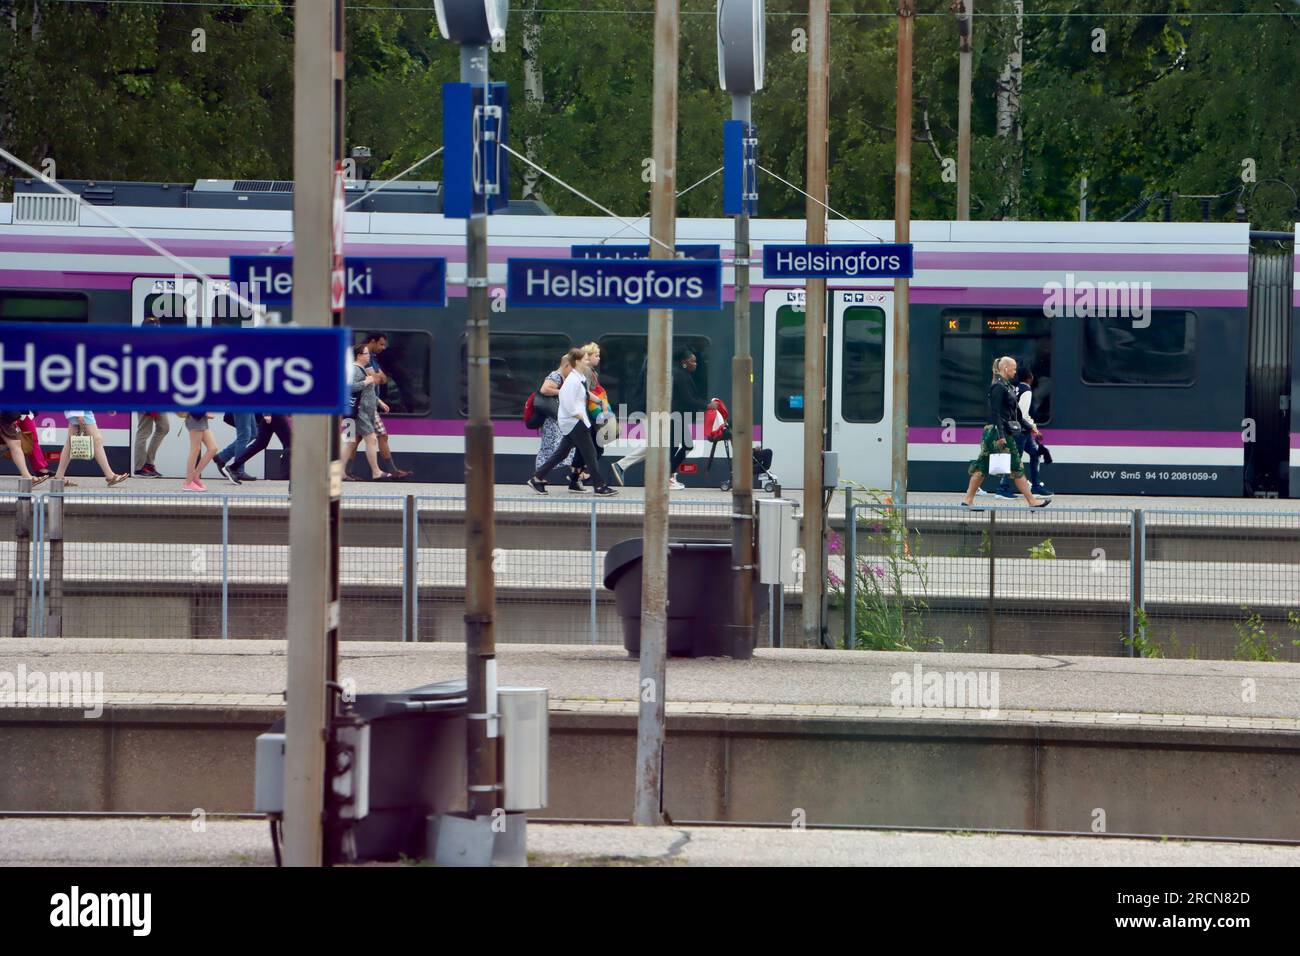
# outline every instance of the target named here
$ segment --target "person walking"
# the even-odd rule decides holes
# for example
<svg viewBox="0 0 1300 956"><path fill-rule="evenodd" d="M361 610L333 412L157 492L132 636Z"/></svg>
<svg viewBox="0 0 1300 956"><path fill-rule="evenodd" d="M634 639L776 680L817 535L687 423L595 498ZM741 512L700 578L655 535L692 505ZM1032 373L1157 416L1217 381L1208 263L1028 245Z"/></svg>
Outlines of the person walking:
<svg viewBox="0 0 1300 956"><path fill-rule="evenodd" d="M990 455L1009 452L1010 458L1010 477L1031 507L1046 507L1052 499L1040 499L1033 494L1023 470L1020 449L1016 439L1026 428L1021 416L1015 385L1012 380L1016 374L1016 360L1005 355L995 361L993 367L993 380L988 391L987 400L988 412L977 459L971 462L969 468L970 480L962 503L962 507L972 507L974 497L990 468Z"/></svg>
<svg viewBox="0 0 1300 956"><path fill-rule="evenodd" d="M31 480L34 488L49 478L48 474L34 475L29 471L26 461L26 457L22 445L22 432L18 425L22 414L11 412L0 412L0 437L8 450L21 478ZM33 444L33 448L39 447Z"/></svg>
<svg viewBox="0 0 1300 956"><path fill-rule="evenodd" d="M289 416L275 414L256 414L256 419L258 431L255 438L248 445L228 466L228 476L236 484L257 480L245 472L245 466L250 460L267 449L272 437L278 437L284 449L284 469L289 470L291 446L291 425Z"/></svg>
<svg viewBox="0 0 1300 956"><path fill-rule="evenodd" d="M557 418L548 416L540 429L540 445L535 461L535 470L540 470L542 466L552 455L561 443L563 437L559 427ZM568 352L560 360L558 368L547 375L538 390L540 395L558 398L562 385L572 368ZM571 449L561 463L565 466L571 466L576 453ZM571 488L574 479L570 479Z"/></svg>
<svg viewBox="0 0 1300 956"><path fill-rule="evenodd" d="M142 412L137 425L134 446L135 476L147 478L159 478L163 477L157 470L155 466L156 455L169 430L170 423L166 412Z"/></svg>
<svg viewBox="0 0 1300 956"><path fill-rule="evenodd" d="M527 483L537 494L547 494L546 477L552 469L558 465L571 448L576 448L590 464L592 476L596 483L594 494L604 497L618 494L605 481L600 469L590 430L591 422L588 413L588 393L587 382L591 372L589 356L578 347L568 353L569 362L572 367L559 391L559 409L557 422L561 437L560 444L548 459L544 461Z"/></svg>
<svg viewBox="0 0 1300 956"><path fill-rule="evenodd" d="M255 438L257 431L256 415L251 412L234 412L230 417L236 431L235 438L223 449L214 456L213 460L219 472L234 484L239 484L241 479L232 476L227 465L240 455Z"/></svg>
<svg viewBox="0 0 1300 956"><path fill-rule="evenodd" d="M597 371L601 357L599 345L593 341L581 347L591 369L588 378L588 416L591 421L589 429L598 460L602 455L604 446L612 435L617 436L617 423L614 418L607 392L600 382ZM570 482L570 491L585 491L582 481L590 481L593 471L580 452L575 454L573 462L574 475Z"/></svg>
<svg viewBox="0 0 1300 956"><path fill-rule="evenodd" d="M1051 497L1051 493L1044 488L1039 480L1039 465L1040 451L1037 442L1042 437L1037 425L1030 412L1032 402L1034 375L1028 367L1021 367L1017 375L1017 402L1021 417L1026 427L1016 440L1023 459L1026 463L1026 475L1030 482L1031 491L1036 495L1042 497ZM1010 476L1004 475L996 492L997 496L1013 499L1018 496L1012 487Z"/></svg>
<svg viewBox="0 0 1300 956"><path fill-rule="evenodd" d="M49 463L44 454L34 420L36 412L28 411L19 416L15 424L20 431L27 434L30 444L30 459L36 475L50 477Z"/></svg>
<svg viewBox="0 0 1300 956"><path fill-rule="evenodd" d="M694 350L684 349L679 355L672 374L671 402L670 406L674 428L673 435L674 444L670 460L670 489L677 490L686 487L677 480L678 470L693 446L694 417L708 409L716 408L716 401L705 401L697 392L693 376L699 364Z"/></svg>
<svg viewBox="0 0 1300 956"><path fill-rule="evenodd" d="M386 369L381 366L378 358L388 347L387 335L380 331L371 331L367 333L366 345L370 353L369 371L375 376L376 394L392 381L392 377ZM382 418L377 410L375 417L375 422L378 445L378 458L383 469L399 480L410 477L415 473L398 468L392 457L389 441L389 436ZM383 410L387 412L389 406L385 405Z"/></svg>
<svg viewBox="0 0 1300 956"><path fill-rule="evenodd" d="M69 427L55 476L56 479L63 480L71 460L71 440L75 430L82 429L93 439L94 457L105 477L107 486L111 487L130 478L130 472L115 474L112 470L107 459L102 435L98 429L93 411L64 411ZM65 487L77 487L77 483L70 479L65 481Z"/></svg>
<svg viewBox="0 0 1300 956"><path fill-rule="evenodd" d="M184 421L190 444L186 481L182 487L182 491L204 492L208 490L202 481L202 474L207 465L214 460L217 453L217 445L209 424L210 415L206 412L198 411L185 414Z"/></svg>
<svg viewBox="0 0 1300 956"><path fill-rule="evenodd" d="M347 470L360 444L365 441L365 456L371 470L371 481L392 480L394 476L382 470L377 459L377 439L375 418L378 407L387 412L388 406L378 399L376 391L377 376L369 370L370 354L365 344L354 347L354 366L352 370L351 391L353 398L351 413L348 417L354 424L354 436L348 443L343 462L344 480L360 480L347 475Z"/></svg>

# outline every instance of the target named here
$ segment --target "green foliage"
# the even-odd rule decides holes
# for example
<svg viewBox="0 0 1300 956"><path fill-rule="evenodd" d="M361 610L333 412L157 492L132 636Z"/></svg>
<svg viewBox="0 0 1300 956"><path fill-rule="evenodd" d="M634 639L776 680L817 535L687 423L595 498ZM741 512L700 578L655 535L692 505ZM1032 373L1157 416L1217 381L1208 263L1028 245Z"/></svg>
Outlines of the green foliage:
<svg viewBox="0 0 1300 956"><path fill-rule="evenodd" d="M1300 187L1300 70L1300 15L1279 17L1272 0L1235 0L1233 10L1273 16L1190 17L1194 0L1165 0L1162 13L1131 16L1133 0L1093 0L1089 17L1045 17L1046 12L1079 13L1078 0L1046 0L1022 16L1021 139L997 135L997 80L1017 35L1012 0L988 0L975 17L972 122L972 218L1073 219L1077 214L1079 176L1088 175L1090 218L1114 219L1155 194L1225 194L1210 209L1213 219L1231 219L1239 197L1257 228L1289 229L1295 199L1279 179ZM0 0L0 61L6 64L0 115L0 142L35 165L54 157L60 177L191 182L198 178L289 178L292 167L293 5L234 0L221 7ZM583 4L516 0L504 50L491 55L491 73L511 86L511 137L541 164L623 215L640 215L649 207L642 162L651 154L652 0L589 0ZM441 144L441 84L458 78L458 50L439 37L430 3L403 8L360 0L347 6L347 144L372 148L374 178L395 174ZM855 218L893 218L896 29L893 0L841 0L831 27L830 201ZM912 215L920 220L955 216L956 184L943 181L943 160L956 157L958 56L949 0L920 1L915 22ZM717 87L714 0L683 0L680 32L677 188L684 189L720 166L721 121L729 116L729 98ZM805 180L807 54L793 48L791 31L808 25L797 5L768 10L765 89L753 99L761 163L797 185ZM805 197L763 175L760 214L802 219ZM718 216L722 184L717 176L679 201L682 216ZM525 34L534 30L543 97L529 104L524 97ZM561 214L592 214L585 202L544 180L537 193ZM1008 170L1021 169L1018 206L1004 209ZM1172 208L1175 219L1199 219L1199 203L1180 200ZM1241 183L1242 160L1255 160L1257 184ZM415 175L440 179L442 162L435 159ZM206 30L206 52L192 50L194 29ZM1162 206L1152 202L1135 218L1158 219ZM1106 52L1095 52L1097 28L1105 29ZM0 173L3 194L12 169Z"/></svg>
<svg viewBox="0 0 1300 956"><path fill-rule="evenodd" d="M1055 560L1057 556L1054 546L1050 538L1028 549L1029 556L1033 559L1048 560Z"/></svg>
<svg viewBox="0 0 1300 956"><path fill-rule="evenodd" d="M904 510L891 507L888 499L873 491L866 491L866 502L859 502L856 511L858 554L845 556L846 567L852 566L855 613L854 648L869 650L896 650L915 651L942 648L942 639L924 635L925 616L929 609L925 596L928 590L928 575L925 562L914 550L913 541L919 542L919 535L908 530ZM837 575L830 574L828 596L833 606L845 608L846 583ZM832 553L839 551L833 544Z"/></svg>
<svg viewBox="0 0 1300 956"><path fill-rule="evenodd" d="M1127 636L1120 635L1123 645L1133 648L1137 656L1145 658L1180 658L1193 660L1197 658L1197 652L1194 645L1184 652L1174 630L1170 630L1164 644L1157 640L1151 628L1150 621L1144 608L1139 607L1134 609L1134 633Z"/></svg>
<svg viewBox="0 0 1300 956"><path fill-rule="evenodd" d="M1278 653L1287 643L1282 639L1270 634L1261 615L1246 605L1242 605L1241 609L1247 615L1244 621L1234 622L1234 627L1239 639L1234 651L1234 657L1239 660L1273 662L1278 660ZM1287 615L1287 626L1294 630L1300 630L1300 612L1289 611ZM1292 640L1290 645L1300 647L1300 640Z"/></svg>

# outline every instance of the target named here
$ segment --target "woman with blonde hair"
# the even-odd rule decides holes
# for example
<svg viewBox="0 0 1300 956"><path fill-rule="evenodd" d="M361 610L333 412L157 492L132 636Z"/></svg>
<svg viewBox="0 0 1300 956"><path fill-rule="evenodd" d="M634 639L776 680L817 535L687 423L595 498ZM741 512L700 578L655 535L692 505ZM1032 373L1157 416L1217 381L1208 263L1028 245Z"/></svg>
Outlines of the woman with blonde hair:
<svg viewBox="0 0 1300 956"><path fill-rule="evenodd" d="M573 471L569 487L571 491L584 491L580 481L589 481L597 466L605 445L617 435L617 421L614 417L607 392L601 384L596 370L600 363L601 353L599 345L595 342L590 342L580 347L583 355L587 357L590 368L588 379L588 412L590 420L589 431L595 453L596 461L586 463L582 451L577 451L573 460Z"/></svg>
<svg viewBox="0 0 1300 956"><path fill-rule="evenodd" d="M995 454L1010 453L1010 476L1018 489L1031 507L1046 507L1052 499L1039 499L1032 492L1024 471L1017 439L1024 431L1026 426L1020 408L1016 389L1012 381L1015 377L1017 364L1014 358L1005 355L993 362L993 378L987 397L988 411L978 456L969 466L970 481L962 503L962 507L971 507L976 493L990 469L990 457Z"/></svg>

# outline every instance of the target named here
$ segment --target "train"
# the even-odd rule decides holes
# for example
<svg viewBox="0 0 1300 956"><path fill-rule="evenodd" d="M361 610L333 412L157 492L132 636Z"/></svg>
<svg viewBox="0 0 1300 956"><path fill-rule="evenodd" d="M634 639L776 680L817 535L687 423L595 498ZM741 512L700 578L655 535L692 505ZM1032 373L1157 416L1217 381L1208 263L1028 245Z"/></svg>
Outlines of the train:
<svg viewBox="0 0 1300 956"><path fill-rule="evenodd" d="M911 227L916 269L910 287L908 482L912 491L960 491L978 443L992 361L1009 354L1035 373L1033 414L1054 457L1044 479L1057 494L1300 498L1300 428L1290 412L1300 391L1300 282L1294 270L1295 232L1260 232L1246 223L917 221ZM139 325L150 314L188 326L248 325L257 321L230 302L229 257L290 251L292 182L205 180L189 183L64 182L83 202L55 193L42 179L16 180L13 200L0 205L0 321ZM347 254L446 257L449 295L445 308L347 308L344 322L358 333L383 331L390 345L382 360L391 376L387 424L396 461L423 482L463 482L466 399L464 220L443 217L438 182L353 183L348 184ZM643 403L647 314L621 309L525 309L509 307L504 289L507 258L569 257L572 246L637 242L649 222L554 215L543 203L513 201L489 222L490 370L498 482L523 482L532 471L539 436L522 422L523 405L567 348L594 340L602 347L601 382L626 416ZM890 486L894 307L893 280L847 279L827 281L826 448L837 451L841 478L869 488ZM784 488L802 484L805 290L799 280L766 279L761 266L764 243L802 243L803 221L754 218L750 293L756 441L771 451ZM719 310L678 311L673 318L673 347L696 352L698 392L730 402L734 391L732 219L683 218L676 223L678 242L720 246L725 299ZM730 473L700 438L678 477L689 486L720 486ZM113 467L130 468L134 420L126 413L100 417ZM893 222L831 220L829 242L891 241ZM210 276L202 282L97 215L99 206ZM42 411L43 441L61 446L64 422L57 410ZM183 474L183 442L165 442L160 472ZM623 454L638 442L635 428L607 446L606 454Z"/></svg>

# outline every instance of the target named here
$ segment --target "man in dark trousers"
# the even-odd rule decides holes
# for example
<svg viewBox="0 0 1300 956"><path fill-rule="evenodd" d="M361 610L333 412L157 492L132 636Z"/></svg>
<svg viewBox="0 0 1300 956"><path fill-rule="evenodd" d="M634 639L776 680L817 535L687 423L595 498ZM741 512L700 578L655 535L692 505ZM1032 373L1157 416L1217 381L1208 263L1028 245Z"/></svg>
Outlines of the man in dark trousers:
<svg viewBox="0 0 1300 956"><path fill-rule="evenodd" d="M691 436L694 420L694 416L716 406L716 402L703 399L697 391L693 375L698 366L696 354L691 349L684 349L678 354L672 375L671 405L670 409L673 414L673 448L670 460L670 489L680 489L686 487L677 480L677 471L693 445Z"/></svg>

